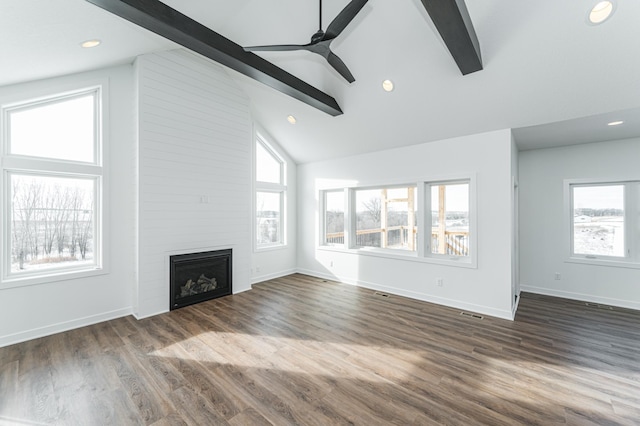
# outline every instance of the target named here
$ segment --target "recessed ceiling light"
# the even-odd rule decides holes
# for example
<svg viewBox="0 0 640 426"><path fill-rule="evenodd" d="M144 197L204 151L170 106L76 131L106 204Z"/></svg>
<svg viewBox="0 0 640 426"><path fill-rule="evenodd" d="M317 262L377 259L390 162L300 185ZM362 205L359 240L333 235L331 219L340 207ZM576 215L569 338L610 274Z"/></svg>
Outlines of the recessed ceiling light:
<svg viewBox="0 0 640 426"><path fill-rule="evenodd" d="M291 125L296 124L297 120L293 115L289 115L287 116L287 120Z"/></svg>
<svg viewBox="0 0 640 426"><path fill-rule="evenodd" d="M613 121L606 124L609 126L615 126L620 125L624 123L624 121Z"/></svg>
<svg viewBox="0 0 640 426"><path fill-rule="evenodd" d="M390 92L394 90L394 83L390 80L387 79L382 82L382 86L385 91Z"/></svg>
<svg viewBox="0 0 640 426"><path fill-rule="evenodd" d="M92 39L94 40L88 40L81 43L81 47L86 48L92 48L97 46L101 44L101 41L96 39Z"/></svg>
<svg viewBox="0 0 640 426"><path fill-rule="evenodd" d="M600 24L607 20L612 14L614 10L614 5L613 1L600 1L590 10L588 19L591 24Z"/></svg>

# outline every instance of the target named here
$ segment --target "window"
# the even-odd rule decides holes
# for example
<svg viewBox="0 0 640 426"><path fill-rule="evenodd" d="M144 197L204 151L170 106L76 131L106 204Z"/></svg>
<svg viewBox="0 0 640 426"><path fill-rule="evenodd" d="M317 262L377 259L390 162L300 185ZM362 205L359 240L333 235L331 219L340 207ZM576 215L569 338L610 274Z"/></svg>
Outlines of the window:
<svg viewBox="0 0 640 426"><path fill-rule="evenodd" d="M341 190L339 191L328 191L324 192L324 239L323 244L328 245L343 245L345 242L345 192Z"/></svg>
<svg viewBox="0 0 640 426"><path fill-rule="evenodd" d="M431 233L428 241L427 252L432 255L441 255L459 257L469 257L470 214L469 205L469 182L452 182L450 183L433 183L427 185L429 196L430 207L427 211L428 217L426 223L431 224Z"/></svg>
<svg viewBox="0 0 640 426"><path fill-rule="evenodd" d="M255 205L256 217L255 240L257 249L285 246L285 229L284 225L286 193L286 164L282 158L276 151L261 135L257 133L255 145Z"/></svg>
<svg viewBox="0 0 640 426"><path fill-rule="evenodd" d="M477 264L475 229L475 185L473 176L453 180L433 181L424 180L413 184L404 184L373 187L337 188L320 191L319 196L321 212L320 245L326 249L347 251L367 255L387 257L399 257L426 262L475 268Z"/></svg>
<svg viewBox="0 0 640 426"><path fill-rule="evenodd" d="M2 278L5 282L26 280L80 272L97 271L102 268L102 230L101 197L103 181L103 168L101 152L101 88L92 88L76 92L2 107L3 133L2 191L4 211L2 217L4 253Z"/></svg>
<svg viewBox="0 0 640 426"><path fill-rule="evenodd" d="M368 189L359 189L355 191L355 247L374 247L414 251L416 250L416 239L417 227L415 211L416 186L399 187Z"/></svg>
<svg viewBox="0 0 640 426"><path fill-rule="evenodd" d="M575 259L624 262L638 262L638 232L640 208L639 209L640 182L621 182L569 183L570 201L570 256Z"/></svg>

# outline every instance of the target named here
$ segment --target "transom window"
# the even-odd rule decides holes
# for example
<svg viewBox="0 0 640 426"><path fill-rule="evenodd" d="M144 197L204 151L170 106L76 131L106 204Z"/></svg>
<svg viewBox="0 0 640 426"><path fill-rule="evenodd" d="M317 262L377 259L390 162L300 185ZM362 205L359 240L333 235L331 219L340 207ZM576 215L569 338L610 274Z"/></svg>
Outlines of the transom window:
<svg viewBox="0 0 640 426"><path fill-rule="evenodd" d="M89 89L30 102L2 106L3 135L2 197L5 210L3 216L3 281L19 280L78 272L99 270L102 266L102 248L101 197L104 173L101 152L101 89L97 87Z"/></svg>
<svg viewBox="0 0 640 426"><path fill-rule="evenodd" d="M255 213L256 217L255 242L257 249L284 246L286 241L284 224L286 193L287 189L286 182L286 164L280 154L265 139L262 135L257 134L255 144Z"/></svg>

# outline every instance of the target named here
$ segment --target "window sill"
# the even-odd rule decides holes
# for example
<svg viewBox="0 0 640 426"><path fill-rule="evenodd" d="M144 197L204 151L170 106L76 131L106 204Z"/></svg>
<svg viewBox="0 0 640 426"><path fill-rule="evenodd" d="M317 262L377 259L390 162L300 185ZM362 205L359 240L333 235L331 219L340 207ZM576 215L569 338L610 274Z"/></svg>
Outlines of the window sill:
<svg viewBox="0 0 640 426"><path fill-rule="evenodd" d="M464 268L477 269L477 263L472 259L464 259L454 260L444 257L419 257L416 252L402 252L398 250L389 250L373 248L368 248L348 249L338 246L318 246L317 249L323 251L330 251L348 254L368 256L407 261L432 264L436 264L444 266L459 267Z"/></svg>
<svg viewBox="0 0 640 426"><path fill-rule="evenodd" d="M628 261L612 260L599 258L593 259L578 257L570 257L564 261L567 263L583 264L595 266L601 266L623 268L636 269L640 269L640 263L632 261Z"/></svg>
<svg viewBox="0 0 640 426"><path fill-rule="evenodd" d="M273 245L257 247L254 247L254 252L257 253L263 252L274 251L283 250L288 248L288 244L276 244L278 245Z"/></svg>
<svg viewBox="0 0 640 426"><path fill-rule="evenodd" d="M0 290L22 287L35 285L48 284L54 282L75 280L76 279L81 279L108 274L110 272L104 268L94 267L93 268L73 271L60 271L45 275L35 275L20 277L10 277L3 279L0 285Z"/></svg>

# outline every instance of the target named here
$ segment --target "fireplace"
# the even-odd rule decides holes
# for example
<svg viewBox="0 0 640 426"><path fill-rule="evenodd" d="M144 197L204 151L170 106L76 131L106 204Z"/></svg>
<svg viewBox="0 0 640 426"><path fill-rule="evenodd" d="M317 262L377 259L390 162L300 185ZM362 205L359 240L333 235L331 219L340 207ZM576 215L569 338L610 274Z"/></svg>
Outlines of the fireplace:
<svg viewBox="0 0 640 426"><path fill-rule="evenodd" d="M170 256L170 289L171 293L170 308L172 310L211 299L231 294L232 290L232 249L176 255Z"/></svg>

